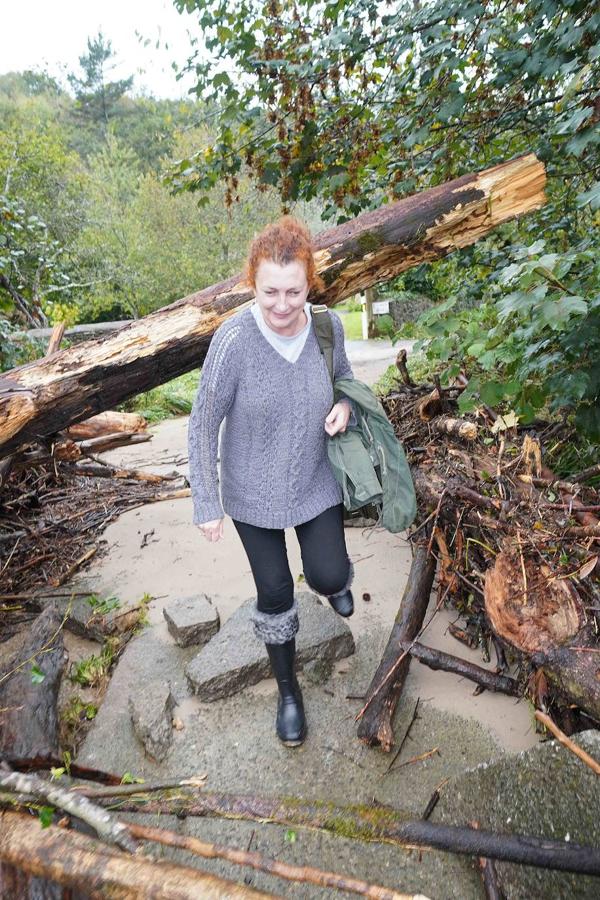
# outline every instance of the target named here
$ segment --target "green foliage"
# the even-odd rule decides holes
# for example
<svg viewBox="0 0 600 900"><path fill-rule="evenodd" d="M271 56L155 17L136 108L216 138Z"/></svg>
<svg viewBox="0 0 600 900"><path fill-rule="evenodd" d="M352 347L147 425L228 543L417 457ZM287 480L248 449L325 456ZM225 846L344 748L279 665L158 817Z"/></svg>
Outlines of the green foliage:
<svg viewBox="0 0 600 900"><path fill-rule="evenodd" d="M86 602L90 605L94 614L102 616L107 614L121 607L121 603L117 597L104 598L100 598L96 595L92 594L86 598Z"/></svg>
<svg viewBox="0 0 600 900"><path fill-rule="evenodd" d="M467 389L460 397L461 410L472 409L478 401L491 405L513 408L523 423L531 422L541 410L572 416L576 427L592 441L600 442L600 266L597 241L586 237L566 253L549 252L545 241L540 239L528 246L514 246L480 287L480 303L475 307L457 311L456 306L461 289L459 284L449 298L419 318L429 337L420 346L425 346L428 358L445 364L443 375L445 379L454 378L463 363L471 375Z"/></svg>
<svg viewBox="0 0 600 900"><path fill-rule="evenodd" d="M69 675L70 680L85 687L94 687L101 683L106 677L116 659L116 654L120 643L118 638L109 637L105 641L99 655L92 654L91 656L71 665Z"/></svg>
<svg viewBox="0 0 600 900"><path fill-rule="evenodd" d="M199 370L193 370L151 390L138 395L127 401L119 407L122 411L131 412L138 412L152 424L173 416L182 415L189 415L197 389L199 380Z"/></svg>
<svg viewBox="0 0 600 900"><path fill-rule="evenodd" d="M392 4L365 4L363 0L298 0L293 5L276 0L248 0L232 7L221 0L174 0L178 9L196 14L202 37L195 45L186 68L197 77L196 94L218 112L216 140L182 160L173 172L173 186L205 193L226 181L233 196L241 168L247 164L260 184L276 186L285 203L321 196L328 203L324 215L342 220L368 206L377 207L387 200L532 150L548 163L551 171L570 169L589 182L590 172L576 162L599 152L600 143L595 99L600 78L600 18L594 5L577 0L561 3L539 0L518 4L494 0L486 3L437 0L423 4L405 0Z"/></svg>
<svg viewBox="0 0 600 900"><path fill-rule="evenodd" d="M133 77L114 81L108 81L108 74L115 64L112 60L116 57L111 44L100 31L96 37L87 39L88 52L81 55L79 60L82 71L82 78L73 73L68 75L68 80L75 93L76 100L74 112L80 123L102 137L107 137L110 120L123 113L119 102L125 93L130 90L133 84Z"/></svg>

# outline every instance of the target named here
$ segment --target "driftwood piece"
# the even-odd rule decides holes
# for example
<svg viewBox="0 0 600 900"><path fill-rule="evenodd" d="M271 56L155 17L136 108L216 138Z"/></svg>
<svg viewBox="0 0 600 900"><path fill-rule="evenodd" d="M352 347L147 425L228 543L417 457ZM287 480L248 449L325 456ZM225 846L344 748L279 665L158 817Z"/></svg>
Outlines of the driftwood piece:
<svg viewBox="0 0 600 900"><path fill-rule="evenodd" d="M215 328L253 295L238 275L187 297L130 324L114 334L60 352L47 359L3 373L0 383L0 457L33 439L56 432L154 386L201 365ZM456 249L470 245L502 223L544 205L545 169L533 154L527 154L478 173L470 174L359 216L317 236L314 243L316 268L326 284L325 290L313 298L330 305L427 260L441 258Z"/></svg>
<svg viewBox="0 0 600 900"><path fill-rule="evenodd" d="M82 890L87 897L91 889L93 897L117 897L121 900L138 900L142 897L168 897L180 900L214 899L251 900L273 896L228 880L192 868L163 860L157 861L138 855L134 857L112 849L102 842L83 834L52 825L42 829L37 818L14 812L0 812L0 859L35 875L49 879L68 888ZM2 897L25 897L29 895L3 893Z"/></svg>
<svg viewBox="0 0 600 900"><path fill-rule="evenodd" d="M503 693L513 696L520 697L523 693L517 680L511 677L496 673L447 653L424 645L418 642L408 642L403 642L402 646L411 656L423 664L434 670L442 670L468 679L490 691Z"/></svg>
<svg viewBox="0 0 600 900"><path fill-rule="evenodd" d="M45 356L50 356L59 350L65 331L65 322L64 321L55 325L52 331Z"/></svg>
<svg viewBox="0 0 600 900"><path fill-rule="evenodd" d="M416 638L421 628L428 605L437 562L423 543L416 548L403 597L383 657L368 689L358 729L358 737L368 745L377 746L390 753L394 742L392 720L410 665L410 655L404 648L405 642L409 642Z"/></svg>
<svg viewBox="0 0 600 900"><path fill-rule="evenodd" d="M203 790L185 799L119 802L119 812L142 812L146 814L176 814L188 816L214 816L314 828L336 833L344 822L344 833L357 840L382 842L403 846L420 846L463 854L585 874L600 875L600 849L525 835L513 834L496 834L466 826L451 826L410 819L407 814L388 806L374 806L368 809L359 804L343 806L321 801L312 802L296 798L261 797L253 795L235 795Z"/></svg>

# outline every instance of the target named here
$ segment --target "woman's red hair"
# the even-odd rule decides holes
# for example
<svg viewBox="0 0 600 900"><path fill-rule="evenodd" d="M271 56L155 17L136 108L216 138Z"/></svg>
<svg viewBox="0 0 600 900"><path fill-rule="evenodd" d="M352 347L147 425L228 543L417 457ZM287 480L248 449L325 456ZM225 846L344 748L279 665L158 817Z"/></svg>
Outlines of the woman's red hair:
<svg viewBox="0 0 600 900"><path fill-rule="evenodd" d="M300 221L287 214L274 223L268 225L252 240L248 252L244 275L244 279L252 288L256 287L256 274L261 261L268 260L280 265L286 265L297 260L304 264L310 291L319 291L324 289L325 285L315 268L310 232Z"/></svg>

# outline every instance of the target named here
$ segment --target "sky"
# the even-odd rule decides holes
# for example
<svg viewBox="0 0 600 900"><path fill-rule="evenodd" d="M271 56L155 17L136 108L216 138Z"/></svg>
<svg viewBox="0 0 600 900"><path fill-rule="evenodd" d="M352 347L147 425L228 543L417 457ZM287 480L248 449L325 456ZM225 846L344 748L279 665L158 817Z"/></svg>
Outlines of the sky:
<svg viewBox="0 0 600 900"><path fill-rule="evenodd" d="M116 55L113 60L116 64L109 74L109 81L135 75L133 93L147 92L161 98L179 98L187 95L187 90L194 84L191 75L179 82L170 64L174 61L182 68L191 52L188 30L197 38L201 32L195 18L186 13L180 15L170 0L29 0L21 4L3 0L0 33L0 74L28 69L46 70L66 87L66 72L74 71L80 74L79 57L87 51L87 38L97 35L99 28L111 42Z"/></svg>

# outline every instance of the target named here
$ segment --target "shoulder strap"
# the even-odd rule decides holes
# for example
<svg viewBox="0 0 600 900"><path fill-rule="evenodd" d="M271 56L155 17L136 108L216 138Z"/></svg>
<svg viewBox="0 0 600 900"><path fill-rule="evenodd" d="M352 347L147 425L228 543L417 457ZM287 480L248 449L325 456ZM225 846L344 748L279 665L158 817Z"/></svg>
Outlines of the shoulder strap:
<svg viewBox="0 0 600 900"><path fill-rule="evenodd" d="M326 305L322 304L312 304L312 319L313 327L321 352L324 356L332 383L334 383L333 364L334 336L333 324Z"/></svg>

